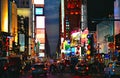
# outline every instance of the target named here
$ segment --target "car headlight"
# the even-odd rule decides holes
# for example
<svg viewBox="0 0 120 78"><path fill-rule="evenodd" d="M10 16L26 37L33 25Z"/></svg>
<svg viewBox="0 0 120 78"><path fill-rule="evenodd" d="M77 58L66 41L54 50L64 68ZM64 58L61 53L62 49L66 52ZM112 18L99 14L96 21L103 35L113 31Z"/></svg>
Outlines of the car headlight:
<svg viewBox="0 0 120 78"><path fill-rule="evenodd" d="M113 72L115 72L115 69L113 69Z"/></svg>

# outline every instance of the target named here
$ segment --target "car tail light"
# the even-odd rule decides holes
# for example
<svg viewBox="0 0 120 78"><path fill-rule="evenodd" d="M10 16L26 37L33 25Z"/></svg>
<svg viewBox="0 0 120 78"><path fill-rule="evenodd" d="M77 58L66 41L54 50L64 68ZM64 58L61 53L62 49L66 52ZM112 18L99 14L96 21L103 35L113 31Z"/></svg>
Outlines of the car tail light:
<svg viewBox="0 0 120 78"><path fill-rule="evenodd" d="M90 67L86 67L86 70L90 69L88 68Z"/></svg>
<svg viewBox="0 0 120 78"><path fill-rule="evenodd" d="M80 64L83 66L85 64Z"/></svg>
<svg viewBox="0 0 120 78"><path fill-rule="evenodd" d="M75 67L76 70L78 70L78 67Z"/></svg>
<svg viewBox="0 0 120 78"><path fill-rule="evenodd" d="M33 67L30 69L35 70L35 68Z"/></svg>
<svg viewBox="0 0 120 78"><path fill-rule="evenodd" d="M7 70L7 67L4 67L4 70Z"/></svg>
<svg viewBox="0 0 120 78"><path fill-rule="evenodd" d="M49 70L46 68L44 68L44 70Z"/></svg>

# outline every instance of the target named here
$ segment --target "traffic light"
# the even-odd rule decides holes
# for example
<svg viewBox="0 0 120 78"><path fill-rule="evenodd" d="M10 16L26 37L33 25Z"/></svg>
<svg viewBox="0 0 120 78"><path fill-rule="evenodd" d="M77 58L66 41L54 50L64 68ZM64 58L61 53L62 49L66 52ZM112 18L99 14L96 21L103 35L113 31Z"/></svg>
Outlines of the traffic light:
<svg viewBox="0 0 120 78"><path fill-rule="evenodd" d="M90 60L91 58L91 56L89 55L87 55L87 60Z"/></svg>
<svg viewBox="0 0 120 78"><path fill-rule="evenodd" d="M88 43L89 45L91 43L91 39L92 35L90 34L87 35Z"/></svg>
<svg viewBox="0 0 120 78"><path fill-rule="evenodd" d="M93 35L92 34L88 34L87 37L87 53L86 51L87 55L92 55L93 49Z"/></svg>
<svg viewBox="0 0 120 78"><path fill-rule="evenodd" d="M89 52L90 54L91 44L91 34L88 34L87 37L87 42L88 46L87 44L87 49Z"/></svg>

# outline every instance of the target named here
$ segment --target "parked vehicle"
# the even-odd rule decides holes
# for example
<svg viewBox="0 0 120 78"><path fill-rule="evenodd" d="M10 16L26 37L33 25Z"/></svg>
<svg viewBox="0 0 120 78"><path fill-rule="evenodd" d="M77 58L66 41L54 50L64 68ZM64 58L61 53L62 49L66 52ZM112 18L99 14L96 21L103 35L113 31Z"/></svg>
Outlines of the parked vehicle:
<svg viewBox="0 0 120 78"><path fill-rule="evenodd" d="M75 67L76 73L78 75L88 75L89 71L89 67L87 63L83 62L78 62Z"/></svg>
<svg viewBox="0 0 120 78"><path fill-rule="evenodd" d="M40 76L47 76L48 69L45 65L44 63L35 63L37 64L33 64L31 68L32 70L32 77L35 78L36 78Z"/></svg>

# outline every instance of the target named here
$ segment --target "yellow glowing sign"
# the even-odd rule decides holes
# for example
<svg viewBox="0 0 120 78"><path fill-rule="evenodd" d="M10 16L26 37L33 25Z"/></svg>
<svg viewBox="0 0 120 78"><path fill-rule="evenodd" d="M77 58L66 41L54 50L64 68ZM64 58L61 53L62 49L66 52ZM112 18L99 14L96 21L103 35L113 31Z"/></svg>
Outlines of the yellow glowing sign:
<svg viewBox="0 0 120 78"><path fill-rule="evenodd" d="M2 8L1 15L1 19L2 17L1 22L1 31L6 32L8 32L8 0L1 0L1 10Z"/></svg>

